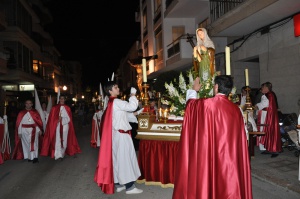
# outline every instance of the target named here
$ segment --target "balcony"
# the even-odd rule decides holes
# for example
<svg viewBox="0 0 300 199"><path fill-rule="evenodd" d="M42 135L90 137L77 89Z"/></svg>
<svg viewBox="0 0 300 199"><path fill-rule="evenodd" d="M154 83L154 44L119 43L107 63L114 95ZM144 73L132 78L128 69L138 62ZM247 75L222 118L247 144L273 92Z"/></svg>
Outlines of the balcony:
<svg viewBox="0 0 300 199"><path fill-rule="evenodd" d="M191 45L187 40L187 35L183 35L175 41L167 45L167 51L165 61L166 59L165 67L163 67L163 63L164 62L160 63L160 59L162 59L162 52L157 52L158 58L156 62L155 71L148 75L149 79L153 78L162 73L173 70L180 71L185 70L191 68L193 63L192 59L193 49Z"/></svg>

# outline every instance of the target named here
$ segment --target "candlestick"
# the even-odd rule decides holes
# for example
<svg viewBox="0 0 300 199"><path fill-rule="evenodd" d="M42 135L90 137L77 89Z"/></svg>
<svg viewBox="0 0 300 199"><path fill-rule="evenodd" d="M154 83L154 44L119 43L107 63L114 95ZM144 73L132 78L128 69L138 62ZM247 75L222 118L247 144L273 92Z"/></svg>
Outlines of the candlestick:
<svg viewBox="0 0 300 199"><path fill-rule="evenodd" d="M226 75L231 75L230 60L230 49L227 45L225 48L225 56L226 60L225 58L226 64Z"/></svg>
<svg viewBox="0 0 300 199"><path fill-rule="evenodd" d="M249 86L249 80L248 73L248 69L245 69L245 85L248 86Z"/></svg>
<svg viewBox="0 0 300 199"><path fill-rule="evenodd" d="M147 82L147 78L146 67L146 60L144 57L142 60L143 75L143 82Z"/></svg>

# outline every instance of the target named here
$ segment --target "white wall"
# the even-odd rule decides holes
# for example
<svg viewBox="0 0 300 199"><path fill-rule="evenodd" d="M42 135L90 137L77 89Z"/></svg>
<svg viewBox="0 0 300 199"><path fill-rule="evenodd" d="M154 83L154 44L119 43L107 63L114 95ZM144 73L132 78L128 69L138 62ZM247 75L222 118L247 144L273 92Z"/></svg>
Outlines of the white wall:
<svg viewBox="0 0 300 199"><path fill-rule="evenodd" d="M236 51L231 54L231 58L233 60L231 67L234 67L234 74L233 74L235 82L242 83L244 77L243 74L243 69L247 66L249 66L249 73L250 87L259 87L259 85L267 81L271 82L273 85L273 90L277 96L280 109L284 113L298 113L299 109L298 101L300 98L300 37L295 37L294 32L293 19L291 21L284 25L275 29L271 29L269 33L262 35L258 34L251 37ZM259 56L258 68L247 62L240 62L246 59ZM238 44L234 45L238 47Z"/></svg>

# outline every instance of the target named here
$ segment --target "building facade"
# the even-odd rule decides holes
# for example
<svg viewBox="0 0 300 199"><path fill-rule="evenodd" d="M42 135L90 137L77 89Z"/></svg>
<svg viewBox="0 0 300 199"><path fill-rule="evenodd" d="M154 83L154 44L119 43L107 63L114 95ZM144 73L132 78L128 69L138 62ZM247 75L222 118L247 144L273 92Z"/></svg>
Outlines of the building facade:
<svg viewBox="0 0 300 199"><path fill-rule="evenodd" d="M192 66L192 57L193 49L190 42L186 41L188 37L192 36L194 43L196 43L195 30L200 27L206 28L210 37L214 42L215 46L215 56L216 70L221 71L221 74L225 74L225 46L230 47L230 62L231 74L238 92L245 84L245 69L248 68L249 72L249 86L254 89L258 89L263 82L270 81L273 85L273 89L277 96L280 110L284 113L298 113L300 104L300 89L297 88L299 84L300 74L300 37L296 34L295 29L300 26L299 13L300 1L296 0L268 0L264 1L258 0L226 0L222 1L212 0L140 0L139 10L136 14L141 26L140 49L143 53L143 57L155 55L159 58L147 61L147 76L149 81L156 78L161 74L172 70L183 71L190 69Z"/></svg>
<svg viewBox="0 0 300 199"><path fill-rule="evenodd" d="M67 95L74 96L81 92L81 75L81 71L81 65L77 63L60 60L60 53L55 47L53 43L53 39L49 33L44 31L44 25L52 22L52 16L41 0L30 0L26 1L20 0L0 0L0 90L1 94L0 101L0 115L2 115L5 106L12 102L16 103L21 108L23 108L25 99L34 96L34 89L37 89L40 101L47 101L50 95L55 103L56 95L59 89L65 85L69 90L65 91Z"/></svg>

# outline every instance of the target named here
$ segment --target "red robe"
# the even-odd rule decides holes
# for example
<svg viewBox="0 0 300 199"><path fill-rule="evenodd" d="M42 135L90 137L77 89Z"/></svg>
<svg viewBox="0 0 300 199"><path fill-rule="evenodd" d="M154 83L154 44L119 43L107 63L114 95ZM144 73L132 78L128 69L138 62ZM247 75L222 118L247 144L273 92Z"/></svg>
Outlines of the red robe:
<svg viewBox="0 0 300 199"><path fill-rule="evenodd" d="M269 101L269 106L270 107L263 109L267 111L266 118L264 124L266 124L269 126L264 126L263 131L264 133L265 131L265 136L261 136L261 140L260 141L264 146L267 151L272 152L280 152L282 149L282 144L280 130L279 122L278 113L275 96L273 92L269 92L265 94Z"/></svg>
<svg viewBox="0 0 300 199"><path fill-rule="evenodd" d="M94 180L101 189L105 194L113 194L114 192L114 184L113 167L112 146L112 121L113 107L113 103L114 97L110 97L108 102L107 107L103 114L101 122L101 138L100 136L101 143L99 148L98 161L94 177Z"/></svg>
<svg viewBox="0 0 300 199"><path fill-rule="evenodd" d="M239 108L223 95L216 95L215 97L206 99L190 99L187 103L179 145L177 160L175 170L175 178L173 195L173 199L219 199L223 198L230 199L252 199L252 184L248 146L243 118Z"/></svg>
<svg viewBox="0 0 300 199"><path fill-rule="evenodd" d="M29 110L24 110L20 111L18 115L16 120L15 133L15 145L14 150L12 155L12 159L24 159L22 144L21 140L18 135L18 129L22 119L27 112L29 112L35 123L40 129L42 132L43 130L43 123L41 118L40 115L36 109L33 109ZM40 134L39 139L41 136ZM40 143L39 144L40 146Z"/></svg>
<svg viewBox="0 0 300 199"><path fill-rule="evenodd" d="M69 127L68 137L67 141L67 145L65 153L66 154L70 156L74 155L81 152L76 136L73 123L72 115L70 107L66 105L56 104L58 105L53 106L49 114L48 121L47 123L42 146L40 155L43 156L51 156L51 158L54 158L55 147L56 137L56 128L59 121L59 117L60 109L61 106L64 106L67 113L70 118Z"/></svg>

